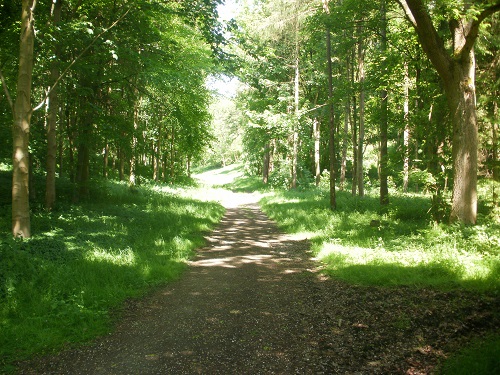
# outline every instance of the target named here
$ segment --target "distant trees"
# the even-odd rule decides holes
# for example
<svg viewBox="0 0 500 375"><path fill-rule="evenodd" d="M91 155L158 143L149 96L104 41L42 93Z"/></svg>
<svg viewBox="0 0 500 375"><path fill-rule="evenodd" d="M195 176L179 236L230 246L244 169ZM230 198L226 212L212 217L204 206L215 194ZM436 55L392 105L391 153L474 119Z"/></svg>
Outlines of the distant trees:
<svg viewBox="0 0 500 375"><path fill-rule="evenodd" d="M66 175L75 183L74 200L88 197L90 179L100 173L107 176L111 173L122 179L128 174L133 185L140 176L161 180L173 180L188 173L190 163L201 155L209 140L210 113L208 109L210 94L205 85L206 76L215 70L217 62L224 57L221 47L223 30L217 19L217 6L221 0L191 0L187 2L139 1L42 1L22 0L22 24L17 21L19 6L10 2L0 5L2 47L0 54L0 70L3 88L0 100L0 116L3 122L13 113L12 140L3 137L0 149L13 148L12 232L14 236L31 237L30 223L29 192L34 193L36 186L29 186L29 176L34 170L46 173L46 209L51 211L56 203L55 178ZM13 42L16 34L21 37L17 45ZM33 29L36 16L37 32Z"/></svg>
<svg viewBox="0 0 500 375"><path fill-rule="evenodd" d="M277 2L268 1L246 2L251 12L242 13L239 34L242 66L240 78L248 87L239 100L245 103L247 162L256 172L263 168L274 168L268 179L293 188L294 175L281 167L292 161L295 152L291 138L293 108L299 108L299 139L297 153L298 185L311 181L316 169L314 165L316 126L320 129L320 162L322 171L333 161L340 180L339 188L344 189L346 177L350 177L353 194L363 194L364 184L368 182L380 185L380 203L388 204L390 187L431 190L436 197L436 203L447 188L453 189L449 220L470 224L476 223L478 159L478 149L488 161L482 164L485 172L498 177L498 119L497 88L498 60L498 41L492 29L498 30L497 12L500 8L499 1L485 0L476 2L403 0L366 2L357 0L301 2L300 47L296 55L293 42L293 15L288 16L281 9L294 10L294 0ZM333 117L335 137L334 156L328 156L328 109L334 107ZM294 107L294 68L300 66L299 105ZM476 86L474 46L481 50L480 75ZM475 86L485 90L479 103L485 110L476 111ZM484 129L491 137L478 137L478 125L486 122L488 126ZM331 45L331 57L325 47L325 29ZM330 94L328 79L331 75L333 89Z"/></svg>

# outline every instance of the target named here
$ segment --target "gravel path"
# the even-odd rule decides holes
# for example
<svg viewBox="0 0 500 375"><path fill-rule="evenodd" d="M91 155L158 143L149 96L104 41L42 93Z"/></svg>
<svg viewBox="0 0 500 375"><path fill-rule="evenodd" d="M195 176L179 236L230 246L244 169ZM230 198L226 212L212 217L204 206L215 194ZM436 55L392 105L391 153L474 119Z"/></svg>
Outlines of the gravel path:
<svg viewBox="0 0 500 375"><path fill-rule="evenodd" d="M459 294L401 288L393 289L358 287L323 278L315 269L316 265L310 258L308 240L284 236L258 207L255 196L226 194L227 212L219 226L207 239L208 245L200 251L183 277L145 299L129 303L122 319L113 333L96 341L88 346L24 364L20 370L21 374L347 374L428 374L446 354L469 338L498 326L498 314L492 314L498 307L498 300L481 299L476 302L473 295Z"/></svg>

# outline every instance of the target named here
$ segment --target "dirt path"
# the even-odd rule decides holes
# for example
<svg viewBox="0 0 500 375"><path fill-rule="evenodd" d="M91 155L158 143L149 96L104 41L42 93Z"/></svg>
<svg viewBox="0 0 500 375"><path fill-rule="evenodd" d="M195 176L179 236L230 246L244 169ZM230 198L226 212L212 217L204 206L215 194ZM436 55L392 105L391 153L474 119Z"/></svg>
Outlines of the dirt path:
<svg viewBox="0 0 500 375"><path fill-rule="evenodd" d="M366 374L427 374L447 350L461 343L469 336L499 324L488 311L494 311L493 300L489 306L478 306L472 310L467 307L450 309L448 305L454 305L474 296L405 289L392 290L351 286L323 278L314 270L315 264L310 258L308 240L294 240L282 234L272 222L261 212L252 196L245 195L241 205L227 202L227 213L217 229L207 238L208 242L182 278L147 298L133 303L127 307L125 316L113 334L98 340L90 346L64 352L59 355L28 363L21 369L20 374Z"/></svg>

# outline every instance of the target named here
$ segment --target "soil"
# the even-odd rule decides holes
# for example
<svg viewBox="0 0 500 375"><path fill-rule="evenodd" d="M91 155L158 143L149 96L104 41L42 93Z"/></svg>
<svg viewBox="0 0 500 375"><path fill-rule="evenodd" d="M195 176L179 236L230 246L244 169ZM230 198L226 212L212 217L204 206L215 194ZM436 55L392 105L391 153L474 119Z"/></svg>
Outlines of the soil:
<svg viewBox="0 0 500 375"><path fill-rule="evenodd" d="M383 288L355 286L323 276L312 257L308 239L286 236L259 209L254 195L241 195L242 200L235 200L236 193L226 203L226 215L216 230L207 237L207 246L201 249L182 278L143 299L127 302L120 319L112 333L86 346L67 350L57 355L33 360L19 366L19 374L374 374L431 374L441 360L473 338L499 330L498 298L464 292L446 292L407 288Z"/></svg>

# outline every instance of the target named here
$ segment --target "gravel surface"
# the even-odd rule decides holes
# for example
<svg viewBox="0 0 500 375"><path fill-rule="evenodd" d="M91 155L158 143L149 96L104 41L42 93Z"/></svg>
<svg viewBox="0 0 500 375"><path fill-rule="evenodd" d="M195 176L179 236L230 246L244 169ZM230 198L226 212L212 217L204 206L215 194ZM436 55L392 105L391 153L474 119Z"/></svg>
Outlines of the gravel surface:
<svg viewBox="0 0 500 375"><path fill-rule="evenodd" d="M241 195L242 200L234 200L238 195L231 195L226 203L226 214L219 226L207 239L207 246L201 249L183 277L146 298L127 302L122 318L112 333L86 346L22 364L19 374L430 374L440 360L468 340L498 327L498 300L469 294L400 288L394 289L353 286L323 277L311 257L309 241L284 235L259 209L256 196Z"/></svg>

